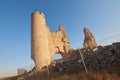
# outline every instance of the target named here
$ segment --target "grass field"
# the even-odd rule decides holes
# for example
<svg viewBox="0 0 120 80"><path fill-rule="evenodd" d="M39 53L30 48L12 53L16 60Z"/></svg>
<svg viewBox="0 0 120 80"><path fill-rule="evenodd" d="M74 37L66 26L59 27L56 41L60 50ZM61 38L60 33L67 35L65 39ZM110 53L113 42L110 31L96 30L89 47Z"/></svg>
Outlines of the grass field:
<svg viewBox="0 0 120 80"><path fill-rule="evenodd" d="M25 80L120 80L120 74L116 74L115 72L106 72L106 70L102 70L98 71L91 70L87 71L90 72L88 74L84 71L86 70L81 70L83 71L78 71L70 72L66 73L68 72L62 73L60 73L51 71L49 75L49 77L46 71L42 72L43 73L38 73L31 76L26 77Z"/></svg>

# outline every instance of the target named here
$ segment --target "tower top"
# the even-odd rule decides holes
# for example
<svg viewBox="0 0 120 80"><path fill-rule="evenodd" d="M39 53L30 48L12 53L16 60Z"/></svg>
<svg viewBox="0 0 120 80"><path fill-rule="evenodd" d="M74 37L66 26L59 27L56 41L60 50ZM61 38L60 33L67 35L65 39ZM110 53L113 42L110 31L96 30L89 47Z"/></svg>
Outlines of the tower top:
<svg viewBox="0 0 120 80"><path fill-rule="evenodd" d="M36 8L35 12L33 13L40 13L38 9Z"/></svg>
<svg viewBox="0 0 120 80"><path fill-rule="evenodd" d="M34 11L32 14L39 14L44 17L44 13L40 12L39 11L36 7L35 13Z"/></svg>

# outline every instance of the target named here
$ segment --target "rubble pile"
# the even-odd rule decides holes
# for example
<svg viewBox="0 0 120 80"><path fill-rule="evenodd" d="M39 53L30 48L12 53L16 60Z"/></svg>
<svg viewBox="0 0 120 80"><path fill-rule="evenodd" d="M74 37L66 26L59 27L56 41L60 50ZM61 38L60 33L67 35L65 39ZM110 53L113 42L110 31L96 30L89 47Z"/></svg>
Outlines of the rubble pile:
<svg viewBox="0 0 120 80"><path fill-rule="evenodd" d="M84 69L83 62L81 58L82 57L86 65L86 68L89 69L93 69L98 71L99 70L104 69L108 69L109 73L111 71L116 71L120 72L120 42L116 42L118 43L113 43L112 45L106 46L99 46L95 48L92 49L86 48L79 49L74 51L72 55L71 53L71 56L67 59L55 61L52 62L50 66L50 69L61 72L76 71ZM81 54L82 56L79 55Z"/></svg>

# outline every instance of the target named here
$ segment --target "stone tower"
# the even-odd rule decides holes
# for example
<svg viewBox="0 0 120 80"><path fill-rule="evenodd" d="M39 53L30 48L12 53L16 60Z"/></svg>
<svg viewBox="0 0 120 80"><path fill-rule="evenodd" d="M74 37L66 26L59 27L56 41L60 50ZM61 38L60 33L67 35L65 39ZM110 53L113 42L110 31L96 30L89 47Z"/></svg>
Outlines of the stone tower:
<svg viewBox="0 0 120 80"><path fill-rule="evenodd" d="M34 61L36 70L40 70L43 67L49 64L50 64L52 58L55 53L59 53L61 54L63 58L67 58L69 49L70 49L70 42L66 34L66 32L63 26L61 25L59 26L59 30L55 32L51 32L49 28L48 27L47 25L46 27L45 17L43 13L40 13L37 9L33 14L32 12L31 19L31 57L33 60Z"/></svg>
<svg viewBox="0 0 120 80"><path fill-rule="evenodd" d="M97 44L95 39L93 35L90 31L89 29L85 28L84 29L84 37L85 35L84 43L83 44L84 48L92 48L97 47Z"/></svg>
<svg viewBox="0 0 120 80"><path fill-rule="evenodd" d="M37 69L42 68L39 66L44 66L49 63L49 59L48 61L49 57L49 50L48 43L47 30L45 20L44 14L39 12L37 9L32 15L31 18L32 16L31 23L32 23L31 26L32 26L31 29L31 51L32 49L31 54L33 56L31 56L35 63L36 70Z"/></svg>

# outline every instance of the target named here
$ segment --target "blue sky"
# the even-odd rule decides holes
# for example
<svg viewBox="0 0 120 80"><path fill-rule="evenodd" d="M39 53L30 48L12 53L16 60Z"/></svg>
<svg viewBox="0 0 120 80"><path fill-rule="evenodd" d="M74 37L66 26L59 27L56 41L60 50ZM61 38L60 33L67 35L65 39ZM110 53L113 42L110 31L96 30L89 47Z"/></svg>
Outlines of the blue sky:
<svg viewBox="0 0 120 80"><path fill-rule="evenodd" d="M115 34L120 33L120 0L0 0L0 76L7 75L14 73L18 70L16 69L19 68L27 66L33 63L33 62L30 57L30 37L31 17L31 13L35 11L36 7L39 11L44 13L46 18L46 23L52 31L57 31L58 29L59 24L63 24L63 25L67 31L68 36L71 42L71 47L73 48L82 47L83 42L84 38L83 29L85 27L89 28L96 38L97 41L100 41L102 39Z"/></svg>

